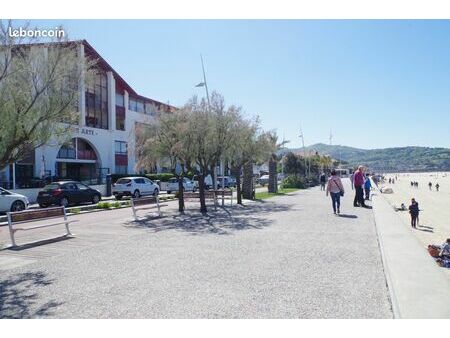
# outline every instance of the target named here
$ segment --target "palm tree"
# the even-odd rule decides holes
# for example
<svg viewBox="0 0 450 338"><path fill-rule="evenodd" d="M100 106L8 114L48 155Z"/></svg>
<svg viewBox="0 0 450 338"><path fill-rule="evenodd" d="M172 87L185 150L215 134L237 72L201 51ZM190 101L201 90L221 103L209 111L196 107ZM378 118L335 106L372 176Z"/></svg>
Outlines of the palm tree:
<svg viewBox="0 0 450 338"><path fill-rule="evenodd" d="M284 140L280 143L278 143L278 137L276 132L272 131L267 134L268 140L271 153L269 157L269 162L268 164L269 168L269 172L268 193L277 193L278 191L277 162L278 164L279 158L277 152L283 148L286 143L290 142Z"/></svg>

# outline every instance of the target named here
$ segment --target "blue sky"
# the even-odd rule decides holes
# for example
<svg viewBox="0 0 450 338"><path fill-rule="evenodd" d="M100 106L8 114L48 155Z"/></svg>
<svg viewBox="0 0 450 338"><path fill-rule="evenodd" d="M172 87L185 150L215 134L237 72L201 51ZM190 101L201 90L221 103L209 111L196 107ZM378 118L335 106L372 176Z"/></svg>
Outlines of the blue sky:
<svg viewBox="0 0 450 338"><path fill-rule="evenodd" d="M204 95L204 90L193 86L202 80L200 53L204 56L209 88L217 90L225 96L228 104L240 104L248 115L259 115L265 129L276 129L279 135L290 141L289 147L300 147L299 128L302 124L306 145L320 142L327 143L331 128L333 132L333 143L364 148L379 148L410 145L450 147L450 21L401 20L397 21L371 21L259 20L240 21L194 20L173 21L169 20L62 20L58 21L38 20L31 23L45 29L62 23L71 39L85 39L142 95L180 106L193 94Z"/></svg>

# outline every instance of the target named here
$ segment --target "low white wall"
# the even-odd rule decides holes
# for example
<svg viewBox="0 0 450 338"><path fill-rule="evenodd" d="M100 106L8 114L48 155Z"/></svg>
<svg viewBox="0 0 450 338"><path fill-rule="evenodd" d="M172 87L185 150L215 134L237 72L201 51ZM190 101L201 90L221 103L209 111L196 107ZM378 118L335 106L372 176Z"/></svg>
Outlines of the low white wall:
<svg viewBox="0 0 450 338"><path fill-rule="evenodd" d="M30 203L35 203L37 199L38 193L41 189L39 188L30 188L28 189L19 189L11 190L12 192L17 193L23 195L27 197Z"/></svg>
<svg viewBox="0 0 450 338"><path fill-rule="evenodd" d="M19 189L11 190L11 191L25 196L29 199L30 203L36 203L37 198L39 191L43 189L41 188L32 188L28 189ZM106 193L106 185L104 184L102 185L91 185L90 187L99 191L102 195L103 197Z"/></svg>

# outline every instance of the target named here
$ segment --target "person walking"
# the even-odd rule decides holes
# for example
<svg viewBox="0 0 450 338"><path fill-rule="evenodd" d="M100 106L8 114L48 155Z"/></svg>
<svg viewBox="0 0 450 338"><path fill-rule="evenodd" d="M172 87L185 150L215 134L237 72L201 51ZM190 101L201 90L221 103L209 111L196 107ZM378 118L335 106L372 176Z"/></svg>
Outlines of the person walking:
<svg viewBox="0 0 450 338"><path fill-rule="evenodd" d="M320 181L321 191L325 191L326 179L326 175L323 171L322 174L321 173L319 180L320 178Z"/></svg>
<svg viewBox="0 0 450 338"><path fill-rule="evenodd" d="M439 186L440 188L439 183L436 183L435 188L436 186L436 191L439 191Z"/></svg>
<svg viewBox="0 0 450 338"><path fill-rule="evenodd" d="M331 195L332 205L334 213L335 214L340 214L340 197L344 195L344 188L340 178L336 173L336 170L333 169L331 172L331 177L329 178L326 190L326 195L330 194Z"/></svg>
<svg viewBox="0 0 450 338"><path fill-rule="evenodd" d="M428 187L429 185L429 190L432 190L432 182L429 182Z"/></svg>
<svg viewBox="0 0 450 338"><path fill-rule="evenodd" d="M353 191L354 189L354 171L349 177L351 182L351 187Z"/></svg>
<svg viewBox="0 0 450 338"><path fill-rule="evenodd" d="M371 181L369 175L367 175L365 179L364 187L365 193L365 200L369 200L370 198L370 193L372 185L371 186Z"/></svg>
<svg viewBox="0 0 450 338"><path fill-rule="evenodd" d="M411 226L414 228L418 227L417 226L419 214L419 206L414 197L413 199L412 197L411 204L409 207L409 212L411 216Z"/></svg>
<svg viewBox="0 0 450 338"><path fill-rule="evenodd" d="M364 182L364 178L363 167L359 166L357 171L355 172L354 179L355 192L354 203L353 202L354 207L368 207L365 205L364 198L364 194L363 190Z"/></svg>

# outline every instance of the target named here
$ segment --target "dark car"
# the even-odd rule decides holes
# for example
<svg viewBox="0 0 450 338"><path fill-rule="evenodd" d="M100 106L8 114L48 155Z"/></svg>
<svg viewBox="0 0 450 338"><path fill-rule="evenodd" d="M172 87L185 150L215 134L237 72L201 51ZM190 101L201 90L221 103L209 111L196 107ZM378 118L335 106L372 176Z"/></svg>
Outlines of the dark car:
<svg viewBox="0 0 450 338"><path fill-rule="evenodd" d="M75 181L61 181L57 182L53 182L45 186L38 194L37 201L40 207L45 207L56 204L65 207L72 204L89 203L97 204L101 199L101 195L99 191L91 188L85 184Z"/></svg>

